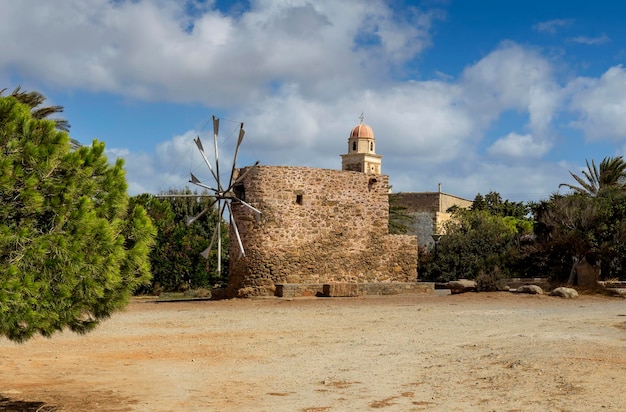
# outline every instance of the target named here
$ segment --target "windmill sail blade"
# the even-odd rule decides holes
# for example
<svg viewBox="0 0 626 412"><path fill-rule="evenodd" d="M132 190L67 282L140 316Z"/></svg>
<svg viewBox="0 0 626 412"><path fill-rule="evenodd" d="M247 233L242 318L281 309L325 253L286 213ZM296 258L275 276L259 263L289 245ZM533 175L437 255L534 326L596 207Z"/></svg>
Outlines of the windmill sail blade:
<svg viewBox="0 0 626 412"><path fill-rule="evenodd" d="M232 190L232 188L243 180L253 169L259 165L259 161L256 161L253 165L248 168L244 173L232 182L226 191L228 192L228 191ZM232 181L232 176L231 179Z"/></svg>
<svg viewBox="0 0 626 412"><path fill-rule="evenodd" d="M210 211L217 200L213 200L209 206L203 210L197 215L193 217L191 217L187 216L186 221L186 225L188 226L204 215L209 211Z"/></svg>
<svg viewBox="0 0 626 412"><path fill-rule="evenodd" d="M214 179L217 181L217 177L203 149L203 147L199 135L194 141L194 143L195 141L200 153L209 169Z"/></svg>
<svg viewBox="0 0 626 412"><path fill-rule="evenodd" d="M195 184L199 184L202 182L192 173L190 173L190 174L191 177L190 182Z"/></svg>
<svg viewBox="0 0 626 412"><path fill-rule="evenodd" d="M218 209L220 209L219 217L220 218L217 224L217 249L218 255L217 270L217 274L221 276L221 222L225 209L228 204L225 200L222 205L220 200L218 203Z"/></svg>
<svg viewBox="0 0 626 412"><path fill-rule="evenodd" d="M188 181L191 183L209 190L213 191L217 193L219 191L218 190L214 188L204 184L198 179L197 178L193 173L190 173L191 177L192 178Z"/></svg>
<svg viewBox="0 0 626 412"><path fill-rule="evenodd" d="M220 119L215 117L215 115L213 115L212 118L213 123L214 135L218 135L219 133L219 125Z"/></svg>
<svg viewBox="0 0 626 412"><path fill-rule="evenodd" d="M200 253L201 256L208 260L211 249L210 247L207 247L205 250Z"/></svg>
<svg viewBox="0 0 626 412"><path fill-rule="evenodd" d="M194 141L200 152L204 152L203 146L201 140L199 136L197 136L195 140L194 138Z"/></svg>
<svg viewBox="0 0 626 412"><path fill-rule="evenodd" d="M221 184L220 177L219 163L218 144L219 123L219 119L214 116L213 115L214 137L215 164L216 174L218 176L214 176L217 182L217 186L220 191L223 191L223 188Z"/></svg>
<svg viewBox="0 0 626 412"><path fill-rule="evenodd" d="M234 157L232 165L231 174L229 185L229 187L232 187L235 173L237 157L238 157L238 153L239 149L244 137L245 133L244 129L243 128L243 123L244 122L240 123L240 129L237 144L235 150Z"/></svg>
<svg viewBox="0 0 626 412"><path fill-rule="evenodd" d="M251 209L260 215L262 214L262 212L251 205L240 199L234 196L232 196L232 199L234 199Z"/></svg>
<svg viewBox="0 0 626 412"><path fill-rule="evenodd" d="M188 216L186 218L186 226L189 226L196 221L205 214L210 209L205 209L198 214L198 215L192 217Z"/></svg>
<svg viewBox="0 0 626 412"><path fill-rule="evenodd" d="M228 204L228 208L230 215L230 220L234 230L239 247L241 257L245 257L245 251L236 223L235 218L234 218L230 204Z"/></svg>
<svg viewBox="0 0 626 412"><path fill-rule="evenodd" d="M212 250L214 242L216 237L217 231L214 231L209 245L207 249L206 249L200 254L207 259L209 258L210 251Z"/></svg>

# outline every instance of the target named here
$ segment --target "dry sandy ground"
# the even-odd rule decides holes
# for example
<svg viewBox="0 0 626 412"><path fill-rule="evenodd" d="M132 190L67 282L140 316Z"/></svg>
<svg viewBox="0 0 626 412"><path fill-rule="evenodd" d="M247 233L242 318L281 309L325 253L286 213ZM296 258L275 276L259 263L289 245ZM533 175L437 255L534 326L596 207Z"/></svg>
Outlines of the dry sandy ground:
<svg viewBox="0 0 626 412"><path fill-rule="evenodd" d="M545 296L475 293L453 296L411 296L344 298L265 299L175 303L135 302L87 336L64 333L50 339L38 338L21 345L0 339L0 410L111 411L354 411L375 410L398 411L626 411L626 299L588 296L570 300Z"/></svg>

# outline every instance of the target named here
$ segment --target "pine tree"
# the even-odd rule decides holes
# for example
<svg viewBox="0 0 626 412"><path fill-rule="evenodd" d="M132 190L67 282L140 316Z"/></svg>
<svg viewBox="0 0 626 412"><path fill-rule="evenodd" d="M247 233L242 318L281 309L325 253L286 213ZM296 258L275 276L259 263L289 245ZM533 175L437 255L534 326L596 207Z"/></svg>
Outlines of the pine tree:
<svg viewBox="0 0 626 412"><path fill-rule="evenodd" d="M29 107L10 97L0 97L0 334L16 341L23 341L37 334L48 336L67 327L73 331L83 333L93 329L98 323L126 304L135 288L150 281L149 253L156 232L143 207L128 208L127 188L122 159L110 166L104 154L104 144L95 140L91 147L84 146L71 151L69 135L57 129L55 121L34 118Z"/></svg>

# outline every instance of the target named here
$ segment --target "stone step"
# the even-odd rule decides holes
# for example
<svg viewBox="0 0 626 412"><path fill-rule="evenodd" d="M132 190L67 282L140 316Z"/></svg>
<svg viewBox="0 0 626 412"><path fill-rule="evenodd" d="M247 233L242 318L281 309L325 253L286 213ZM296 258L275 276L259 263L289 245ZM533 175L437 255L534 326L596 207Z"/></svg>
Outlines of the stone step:
<svg viewBox="0 0 626 412"><path fill-rule="evenodd" d="M333 297L353 297L367 295L388 295L411 294L434 293L435 285L433 282L413 282L405 283L401 282L379 283L341 283L316 284L304 284L294 283L276 284L276 296L288 298L314 296Z"/></svg>

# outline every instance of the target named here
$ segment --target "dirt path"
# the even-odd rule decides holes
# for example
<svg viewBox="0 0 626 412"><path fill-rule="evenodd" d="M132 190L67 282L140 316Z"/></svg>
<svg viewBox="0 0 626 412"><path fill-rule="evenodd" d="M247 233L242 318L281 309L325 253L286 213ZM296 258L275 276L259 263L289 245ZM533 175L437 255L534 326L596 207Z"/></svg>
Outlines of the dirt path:
<svg viewBox="0 0 626 412"><path fill-rule="evenodd" d="M423 410L434 411L571 411L626 410L626 299L585 296L572 300L549 297L502 293L431 296L238 300L211 302L157 303L135 302L86 337L64 332L50 339L38 338L20 346L0 339L0 410L34 410L46 403L42 410L73 411L351 411L374 410L399 411Z"/></svg>

